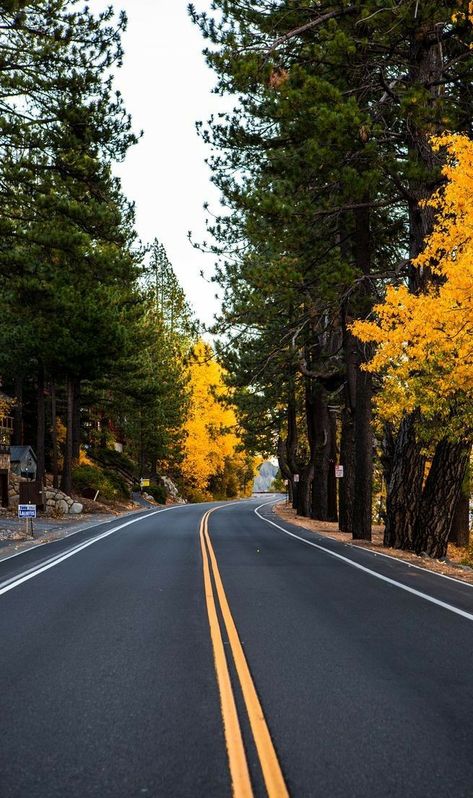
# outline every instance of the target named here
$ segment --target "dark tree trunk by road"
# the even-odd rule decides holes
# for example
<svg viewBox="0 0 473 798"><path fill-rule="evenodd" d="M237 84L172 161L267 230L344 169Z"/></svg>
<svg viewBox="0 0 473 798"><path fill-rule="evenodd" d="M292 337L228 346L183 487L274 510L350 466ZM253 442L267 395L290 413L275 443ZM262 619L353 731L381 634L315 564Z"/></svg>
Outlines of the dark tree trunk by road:
<svg viewBox="0 0 473 798"><path fill-rule="evenodd" d="M411 414L402 421L399 437L395 444L387 495L385 544L407 549L418 548L417 542L413 537L420 528L416 523L421 498L424 463L420 447L416 439L415 427L416 417ZM406 130L409 157L412 167L408 189L409 235L409 288L414 294L425 290L432 276L428 269L419 270L412 266L412 262L423 249L426 237L431 233L434 219L432 208L425 205L425 201L437 186L436 163L429 139L435 132L433 126L417 126L412 119ZM436 20L429 25L424 21L414 25L412 30L407 78L411 85L424 87L426 94L426 106L430 107L438 101L438 96L442 89L441 85L443 54Z"/></svg>
<svg viewBox="0 0 473 798"><path fill-rule="evenodd" d="M457 504L470 455L470 445L462 442L456 444L444 439L437 445L431 467L426 480L414 533L415 537L415 549L417 553L426 552L429 556L437 558L444 557L447 551L447 544L455 510Z"/></svg>
<svg viewBox="0 0 473 798"><path fill-rule="evenodd" d="M279 467L284 480L287 480L288 494L288 498L292 503L292 475L287 462L287 441L279 434L278 441L277 454Z"/></svg>
<svg viewBox="0 0 473 798"><path fill-rule="evenodd" d="M339 527L340 531L352 534L353 532L355 471L354 419L352 410L346 406L342 409L341 422L340 462L344 470L344 476L338 480L339 484Z"/></svg>
<svg viewBox="0 0 473 798"><path fill-rule="evenodd" d="M67 404L67 413L66 424L67 428L63 462L63 469L61 483L61 488L66 494L70 494L72 487L72 453L73 449L72 438L73 414L74 408L74 387L72 378L67 378L66 384Z"/></svg>
<svg viewBox="0 0 473 798"><path fill-rule="evenodd" d="M345 308L342 308L343 347L346 377L344 396L344 406L342 410L341 421L340 462L344 470L344 476L339 481L339 527L340 531L353 534L355 477L355 409L356 395L356 340L348 329Z"/></svg>
<svg viewBox="0 0 473 798"><path fill-rule="evenodd" d="M79 377L73 377L73 405L72 428L72 460L73 464L78 463L80 458L80 445L81 441L80 432L80 406L81 382Z"/></svg>
<svg viewBox="0 0 473 798"><path fill-rule="evenodd" d="M328 521L328 480L330 453L330 423L326 390L317 384L314 389L313 402L315 422L314 441L314 471L312 487L312 519Z"/></svg>
<svg viewBox="0 0 473 798"><path fill-rule="evenodd" d="M299 483L294 480L294 475L298 474L297 451L298 442L297 419L297 411L295 391L295 387L293 381L291 381L288 394L287 417L287 461L291 474L292 496L292 507L297 510L298 504Z"/></svg>
<svg viewBox="0 0 473 798"><path fill-rule="evenodd" d="M356 374L354 428L355 450L355 472L352 537L371 541L373 457L372 406L372 376L361 369L362 365L368 359L369 351L358 342L355 356ZM355 261L358 271L366 276L360 286L357 298L358 315L365 318L371 310L373 305L373 292L372 283L368 278L371 271L372 244L371 237L371 209L367 206L355 210L355 237L354 241ZM370 197L367 191L363 199L368 204Z"/></svg>
<svg viewBox="0 0 473 798"><path fill-rule="evenodd" d="M52 463L53 487L57 488L59 484L58 477L58 453L57 430L57 412L56 389L55 383L51 382L50 387L51 409L51 430L52 452Z"/></svg>
<svg viewBox="0 0 473 798"><path fill-rule="evenodd" d="M328 521L338 521L337 504L337 480L335 476L335 466L337 462L337 417L335 412L329 410L329 457L328 480Z"/></svg>
<svg viewBox="0 0 473 798"><path fill-rule="evenodd" d="M470 494L470 464L468 463L464 479L461 488L460 493L453 516L452 526L449 537L449 543L450 541L461 547L468 547L470 539L470 520L469 516Z"/></svg>
<svg viewBox="0 0 473 798"><path fill-rule="evenodd" d="M37 375L37 427L36 446L37 468L37 480L40 485L44 485L45 473L45 436L46 428L45 405L45 383L44 370L43 365L39 363Z"/></svg>
<svg viewBox="0 0 473 798"><path fill-rule="evenodd" d="M411 414L401 422L394 449L393 464L387 493L386 522L384 537L384 545L402 549L414 549L414 530L420 506L425 463L425 458L421 452L421 446L417 438L415 426L417 415Z"/></svg>
<svg viewBox="0 0 473 798"><path fill-rule="evenodd" d="M372 419L372 375L359 369L357 375L355 421L354 429L355 435L355 472L353 518L353 537L358 539L371 540L372 523L372 492L373 470L373 442Z"/></svg>
<svg viewBox="0 0 473 798"><path fill-rule="evenodd" d="M18 445L20 446L24 444L23 421L23 375L19 375L15 377L15 404L13 408L13 445Z"/></svg>

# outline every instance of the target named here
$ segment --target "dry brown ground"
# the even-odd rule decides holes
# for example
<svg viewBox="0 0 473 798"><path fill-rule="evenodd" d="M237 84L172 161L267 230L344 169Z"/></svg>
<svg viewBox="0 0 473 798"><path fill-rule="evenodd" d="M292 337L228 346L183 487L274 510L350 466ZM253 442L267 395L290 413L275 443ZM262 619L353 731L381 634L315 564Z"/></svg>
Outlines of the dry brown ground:
<svg viewBox="0 0 473 798"><path fill-rule="evenodd" d="M316 532L349 545L364 547L374 552L388 555L431 571L452 577L473 584L473 569L466 567L460 563L468 557L468 550L460 549L450 543L448 547L448 562L431 559L427 557L419 556L413 553L383 546L383 537L384 527L379 525L373 525L372 542L353 539L350 534L339 532L337 522L325 522L317 521L298 516L291 506L281 503L275 506L274 510L283 520L312 532Z"/></svg>

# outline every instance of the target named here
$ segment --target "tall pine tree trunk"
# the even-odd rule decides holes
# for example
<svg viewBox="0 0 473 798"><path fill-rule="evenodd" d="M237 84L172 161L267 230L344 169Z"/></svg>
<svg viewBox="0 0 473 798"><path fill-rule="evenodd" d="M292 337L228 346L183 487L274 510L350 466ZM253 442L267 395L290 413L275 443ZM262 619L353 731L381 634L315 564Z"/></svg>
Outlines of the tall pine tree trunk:
<svg viewBox="0 0 473 798"><path fill-rule="evenodd" d="M54 488L58 488L59 483L58 478L58 452L57 429L57 411L56 388L55 383L51 382L50 386L51 408L51 430L52 452L52 463L53 485Z"/></svg>
<svg viewBox="0 0 473 798"><path fill-rule="evenodd" d="M356 403L354 431L355 435L355 472L353 518L353 537L365 540L371 540L372 518L373 450L372 411L372 375L358 369L356 384Z"/></svg>
<svg viewBox="0 0 473 798"><path fill-rule="evenodd" d="M412 413L402 421L400 432L394 448L387 494L385 544L408 549L419 548L414 536L420 528L416 523L421 501L423 475L425 462L416 435L415 427L416 415ZM420 270L413 267L412 262L422 251L426 237L431 233L433 224L433 210L424 203L435 188L435 159L428 139L434 132L433 128L417 127L413 118L406 129L408 147L413 176L410 181L408 206L409 218L409 290L414 293L425 290L431 277L428 270ZM421 24L412 28L408 77L413 86L423 86L429 94L428 105L434 103L440 87L436 79L440 79L442 71L442 51L434 20L431 25Z"/></svg>
<svg viewBox="0 0 473 798"><path fill-rule="evenodd" d="M72 460L73 464L78 464L80 457L80 390L80 378L74 377L72 381L73 385L73 404L72 427Z"/></svg>
<svg viewBox="0 0 473 798"><path fill-rule="evenodd" d="M400 429L395 442L391 475L387 491L386 522L384 538L384 545L402 549L414 549L414 530L419 511L421 498L425 463L425 458L421 452L421 446L417 438L415 426L416 414L411 414L401 422Z"/></svg>
<svg viewBox="0 0 473 798"><path fill-rule="evenodd" d="M314 472L312 488L312 518L324 521L328 520L329 512L328 482L329 474L330 446L330 423L326 390L319 385L316 385L314 391L315 438L314 443Z"/></svg>
<svg viewBox="0 0 473 798"><path fill-rule="evenodd" d="M350 408L346 406L342 409L341 422L340 462L343 467L344 476L339 479L339 530L353 535L355 469L354 421L353 413Z"/></svg>
<svg viewBox="0 0 473 798"><path fill-rule="evenodd" d="M328 480L328 521L338 521L337 502L337 480L335 476L335 467L337 460L337 415L329 410L329 457Z"/></svg>
<svg viewBox="0 0 473 798"><path fill-rule="evenodd" d="M352 534L354 538L371 540L373 463L372 398L372 376L360 368L366 360L364 347L358 342L355 358L356 370L354 435L355 443L355 465L354 494ZM371 212L368 204L370 197L367 191L363 197L366 206L357 209L354 214L355 218L355 237L354 241L355 261L358 271L366 277L360 285L357 298L358 315L365 317L371 310L373 305L372 284L368 277L371 271L371 263L372 247L370 227L371 223Z"/></svg>
<svg viewBox="0 0 473 798"><path fill-rule="evenodd" d="M295 387L293 381L291 380L288 393L287 416L287 461L291 474L292 498L292 507L297 510L298 506L299 483L294 480L294 475L298 474L297 451L298 442L297 419L297 411L295 391Z"/></svg>
<svg viewBox="0 0 473 798"><path fill-rule="evenodd" d="M344 405L341 416L340 462L343 467L344 475L339 481L339 530L353 535L354 502L355 490L355 430L356 372L356 341L347 327L346 310L345 306L342 310L343 347L346 378L344 396Z"/></svg>
<svg viewBox="0 0 473 798"><path fill-rule="evenodd" d="M15 404L13 410L13 439L12 441L13 445L21 446L24 444L23 421L23 375L17 375L15 378Z"/></svg>
<svg viewBox="0 0 473 798"><path fill-rule="evenodd" d="M444 557L447 551L447 544L455 510L457 504L470 455L470 445L462 442L453 443L444 439L437 445L431 467L426 480L415 528L415 549L417 553L426 552L429 556L437 558Z"/></svg>
<svg viewBox="0 0 473 798"><path fill-rule="evenodd" d="M449 542L455 543L458 547L468 547L470 540L470 515L469 511L470 503L470 464L468 464L461 488L460 494L453 516L452 526L449 537Z"/></svg>
<svg viewBox="0 0 473 798"><path fill-rule="evenodd" d="M42 487L45 479L45 437L46 427L45 404L45 385L44 370L43 365L39 363L37 375L37 402L36 400L37 416L36 455L37 459L37 481Z"/></svg>
<svg viewBox="0 0 473 798"><path fill-rule="evenodd" d="M63 462L63 469L61 483L61 488L66 494L70 494L72 487L72 454L73 450L72 435L74 404L74 387L72 378L68 377L66 383L67 407L67 413L66 424L67 428Z"/></svg>
<svg viewBox="0 0 473 798"><path fill-rule="evenodd" d="M280 434L278 438L277 454L279 467L284 480L287 480L288 490L288 498L292 503L292 475L287 462L287 442Z"/></svg>

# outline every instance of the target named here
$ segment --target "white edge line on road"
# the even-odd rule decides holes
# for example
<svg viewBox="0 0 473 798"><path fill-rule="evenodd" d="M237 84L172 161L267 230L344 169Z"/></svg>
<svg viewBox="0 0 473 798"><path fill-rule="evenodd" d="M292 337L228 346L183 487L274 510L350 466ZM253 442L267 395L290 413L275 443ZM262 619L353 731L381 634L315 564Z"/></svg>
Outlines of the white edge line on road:
<svg viewBox="0 0 473 798"><path fill-rule="evenodd" d="M151 517L169 510L177 509L189 505L175 505L175 506L164 508L130 520L112 529L102 533L78 545L64 553L56 555L37 567L33 567L24 572L9 579L0 584L0 596L25 582L46 571L78 553L84 549L120 530L132 524Z"/></svg>
<svg viewBox="0 0 473 798"><path fill-rule="evenodd" d="M30 551L37 550L46 545L67 539L83 531L94 528L97 526L108 524L116 520L113 516L112 518L102 521L98 521L74 530L68 534L66 534L61 538L57 538L54 540L39 541L34 545L4 557L0 556L0 564L15 557L19 556ZM67 527L63 527L56 530L59 532L63 531ZM128 513L123 516L127 517Z"/></svg>
<svg viewBox="0 0 473 798"><path fill-rule="evenodd" d="M397 563L401 562L409 568L413 568L425 573L432 575L439 578L454 582L456 584L473 589L473 583L467 582L456 577L451 576L431 570L421 565L416 564L374 549L367 546L360 547L354 546L350 542L337 541L337 539L329 535L323 535L329 539L338 542L343 546L369 553L376 557L383 557ZM260 507L266 506L280 500L272 500L274 501L260 505ZM322 536L322 533L315 531L315 534ZM306 531L311 532L311 530L307 530Z"/></svg>
<svg viewBox="0 0 473 798"><path fill-rule="evenodd" d="M473 622L473 614L467 612L415 589L395 580L385 576L342 555L332 551L319 544L310 541L286 529L261 515L258 511L263 507L267 506L275 502L269 502L259 506L254 511L259 518L267 523L272 525L284 533L309 546L316 548L333 557L355 568L416 596L451 612L467 619Z"/></svg>

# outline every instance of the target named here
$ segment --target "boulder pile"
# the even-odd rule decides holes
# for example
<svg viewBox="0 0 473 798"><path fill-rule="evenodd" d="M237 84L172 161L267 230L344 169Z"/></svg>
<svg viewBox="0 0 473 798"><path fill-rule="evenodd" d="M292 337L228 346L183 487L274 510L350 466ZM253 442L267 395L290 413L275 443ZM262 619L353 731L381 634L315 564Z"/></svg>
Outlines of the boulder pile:
<svg viewBox="0 0 473 798"><path fill-rule="evenodd" d="M46 503L46 512L50 514L80 514L83 510L83 506L80 502L76 501L58 489L52 488L47 488L45 491Z"/></svg>
<svg viewBox="0 0 473 798"><path fill-rule="evenodd" d="M80 514L83 510L83 505L79 502L73 499L60 490L49 485L45 488L46 512L51 515ZM19 502L19 485L24 479L17 476L10 472L9 479L9 507L14 508Z"/></svg>

